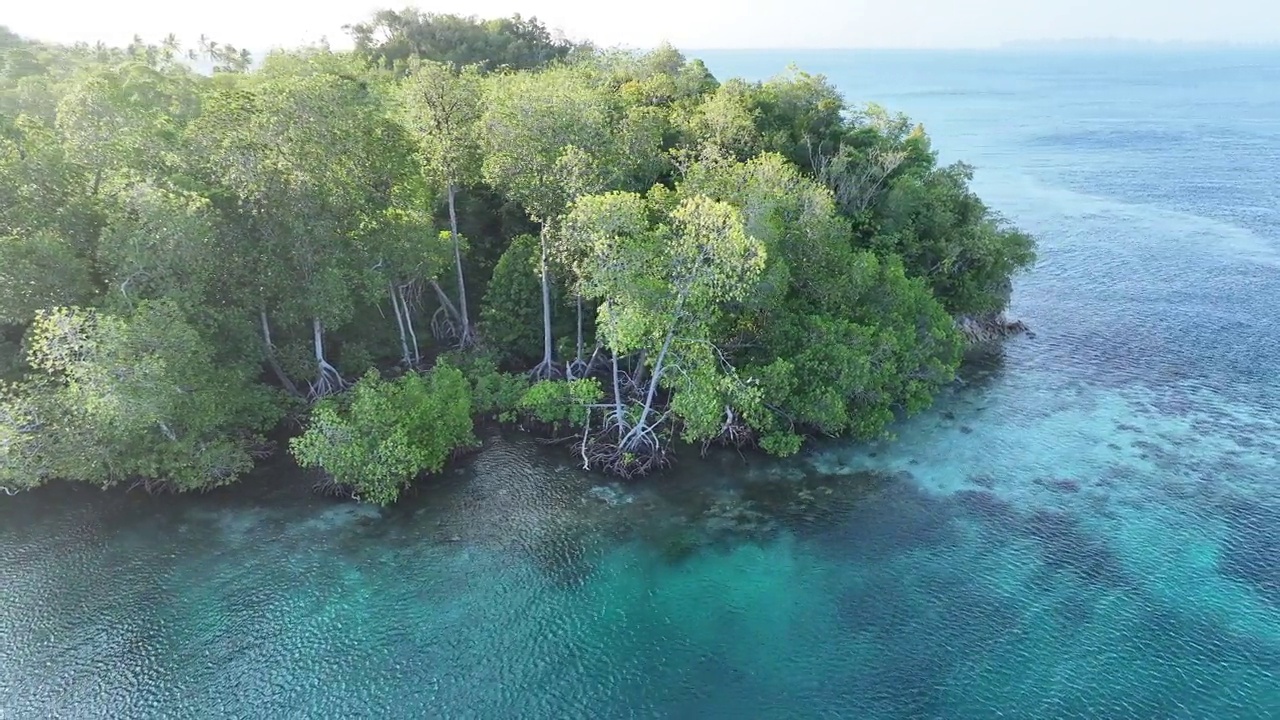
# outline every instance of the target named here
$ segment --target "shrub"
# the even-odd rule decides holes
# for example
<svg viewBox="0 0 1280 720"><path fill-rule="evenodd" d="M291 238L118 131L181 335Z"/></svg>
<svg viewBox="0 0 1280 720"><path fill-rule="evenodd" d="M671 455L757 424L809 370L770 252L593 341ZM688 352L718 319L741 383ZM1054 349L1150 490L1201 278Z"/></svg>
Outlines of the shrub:
<svg viewBox="0 0 1280 720"><path fill-rule="evenodd" d="M334 482L350 487L355 498L381 505L392 504L407 485L421 473L438 473L457 449L474 444L470 383L458 368L440 363L428 374L409 373L389 382L372 369L347 394L322 401L313 410L304 434L290 441L291 451L301 466L321 468Z"/></svg>

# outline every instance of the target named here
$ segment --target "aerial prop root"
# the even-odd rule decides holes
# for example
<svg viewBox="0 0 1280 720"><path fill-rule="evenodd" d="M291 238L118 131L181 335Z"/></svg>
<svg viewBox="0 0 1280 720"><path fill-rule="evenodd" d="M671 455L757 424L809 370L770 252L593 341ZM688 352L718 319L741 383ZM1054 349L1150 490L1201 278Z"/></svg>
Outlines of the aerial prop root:
<svg viewBox="0 0 1280 720"><path fill-rule="evenodd" d="M715 437L704 440L701 451L704 456L713 444L725 445L736 448L753 447L757 444L757 435L738 414L731 407L726 405L724 409L724 419L720 430Z"/></svg>
<svg viewBox="0 0 1280 720"><path fill-rule="evenodd" d="M172 483L167 480L152 478L138 478L129 488L130 492L140 488L150 495L154 495L161 492L175 492L175 488Z"/></svg>
<svg viewBox="0 0 1280 720"><path fill-rule="evenodd" d="M317 494L327 497L358 500L355 490L352 486L339 482L325 472L322 477L315 482L312 487L312 491Z"/></svg>
<svg viewBox="0 0 1280 720"><path fill-rule="evenodd" d="M318 378L310 385L310 398L316 400L340 392L348 387L348 383L344 380L338 370L326 361L322 359L318 361L319 371Z"/></svg>
<svg viewBox="0 0 1280 720"><path fill-rule="evenodd" d="M670 457L667 445L658 434L657 429L662 419L645 425L628 427L620 422L611 414L606 414L601 426L593 431L588 422L579 440L579 452L583 460L583 469L598 469L627 479L642 476L670 465Z"/></svg>
<svg viewBox="0 0 1280 720"><path fill-rule="evenodd" d="M459 332L452 318L448 313L446 309L442 306L436 310L431 319L431 327L433 336L440 341L452 342L458 340L460 336Z"/></svg>
<svg viewBox="0 0 1280 720"><path fill-rule="evenodd" d="M479 339L473 325L464 323L462 328L456 339L457 347L462 350L466 350L475 347L479 345Z"/></svg>
<svg viewBox="0 0 1280 720"><path fill-rule="evenodd" d="M248 453L251 458L260 461L268 459L275 454L277 447L277 442L269 440L263 440L261 441L253 442L248 449Z"/></svg>
<svg viewBox="0 0 1280 720"><path fill-rule="evenodd" d="M555 363L547 359L544 359L528 372L529 376L538 380L548 380L556 378L561 374Z"/></svg>

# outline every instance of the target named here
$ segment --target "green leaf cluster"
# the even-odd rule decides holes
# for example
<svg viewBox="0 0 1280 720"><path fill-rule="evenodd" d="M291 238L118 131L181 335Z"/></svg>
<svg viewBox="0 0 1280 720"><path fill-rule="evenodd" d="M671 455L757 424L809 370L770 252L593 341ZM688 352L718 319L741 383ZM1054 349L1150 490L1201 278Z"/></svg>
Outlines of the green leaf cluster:
<svg viewBox="0 0 1280 720"><path fill-rule="evenodd" d="M517 403L518 409L540 422L552 426L581 427L587 423L591 407L600 402L604 395L599 379L594 378L574 380L551 380L538 382L528 388Z"/></svg>
<svg viewBox="0 0 1280 720"><path fill-rule="evenodd" d="M448 364L439 364L428 374L409 373L389 381L382 379L376 370L370 370L343 396L322 401L312 410L304 433L290 441L290 450L301 466L321 469L336 483L349 487L358 499L380 505L392 504L412 481L423 473L438 473L456 452L475 444L472 419L472 390L462 371Z"/></svg>
<svg viewBox="0 0 1280 720"><path fill-rule="evenodd" d="M459 354L449 358L449 362L457 365L471 383L472 409L475 415L505 423L516 421L520 402L531 384L527 374L503 372L493 358L485 354Z"/></svg>
<svg viewBox="0 0 1280 720"><path fill-rule="evenodd" d="M129 480L179 490L201 489L229 483L252 468L256 452L264 446L263 432L279 421L280 411L272 390L253 381L257 371L253 363L219 362L217 352L170 302L148 301L126 316L75 308L60 308L39 312L27 336L30 367L43 373L21 384L7 386L0 413L9 441L0 445L0 483L29 487L53 478L74 478L106 486Z"/></svg>

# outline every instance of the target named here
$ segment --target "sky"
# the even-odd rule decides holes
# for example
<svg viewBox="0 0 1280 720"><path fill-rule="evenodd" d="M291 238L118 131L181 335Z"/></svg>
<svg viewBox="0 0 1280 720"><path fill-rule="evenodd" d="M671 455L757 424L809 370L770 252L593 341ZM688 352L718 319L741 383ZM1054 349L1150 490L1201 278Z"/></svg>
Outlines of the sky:
<svg viewBox="0 0 1280 720"><path fill-rule="evenodd" d="M497 17L516 13L537 18L574 39L591 39L603 46L652 47L665 40L683 49L744 48L923 48L989 47L1011 42L1073 38L1117 38L1160 41L1280 43L1280 0L745 0L646 0L637 4L612 0L437 0L426 2L395 0L220 0L216 3L181 0L14 0L0 14L0 22L21 35L48 41L127 43L135 33L152 42L171 32L190 45L203 33L220 42L257 50L314 42L325 36L336 48L350 45L342 26L368 17L377 9L411 4L427 11Z"/></svg>

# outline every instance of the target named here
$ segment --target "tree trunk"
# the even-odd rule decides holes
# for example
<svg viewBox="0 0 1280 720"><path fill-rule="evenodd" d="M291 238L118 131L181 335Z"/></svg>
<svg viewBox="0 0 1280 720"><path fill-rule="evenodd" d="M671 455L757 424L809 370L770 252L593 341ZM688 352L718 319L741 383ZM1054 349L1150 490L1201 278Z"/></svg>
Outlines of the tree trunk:
<svg viewBox="0 0 1280 720"><path fill-rule="evenodd" d="M600 356L601 351L605 348L597 342L597 344L592 354L585 363L585 367L583 373L585 377L590 376L592 373Z"/></svg>
<svg viewBox="0 0 1280 720"><path fill-rule="evenodd" d="M412 365L412 360L409 350L404 320L395 284L391 282L390 287L390 293L393 310L396 318L402 350L402 359L406 365Z"/></svg>
<svg viewBox="0 0 1280 720"><path fill-rule="evenodd" d="M400 305L404 315L404 322L409 334L412 345L414 363L421 363L421 358L419 345L412 321L409 305L404 294L404 286L400 286L399 291Z"/></svg>
<svg viewBox="0 0 1280 720"><path fill-rule="evenodd" d="M637 423L626 436L620 444L623 451L631 449L627 446L632 442L632 437L644 432L646 422L651 413L653 400L664 369L665 358L675 334L676 328L673 324L667 335L655 363L654 371L648 389L640 418Z"/></svg>
<svg viewBox="0 0 1280 720"><path fill-rule="evenodd" d="M575 362L582 363L583 359L583 304L581 295L579 293L576 297L577 325L576 350Z"/></svg>
<svg viewBox="0 0 1280 720"><path fill-rule="evenodd" d="M460 311L461 333L460 344L464 347L471 345L473 335L469 317L468 305L463 268L460 249L460 236L458 230L457 217L455 205L456 186L450 182L448 190L448 206L450 218L451 235L454 253L457 278Z"/></svg>
<svg viewBox="0 0 1280 720"><path fill-rule="evenodd" d="M623 434L624 424L623 399L621 394L618 365L617 354L611 351L612 361L612 378L614 397L614 410L615 418L618 428L619 435Z"/></svg>
<svg viewBox="0 0 1280 720"><path fill-rule="evenodd" d="M544 356L539 368L550 374L553 356L552 340L550 283L548 263L547 232L545 224L540 235L540 267L543 313L544 347Z"/></svg>
<svg viewBox="0 0 1280 720"><path fill-rule="evenodd" d="M345 382L336 368L328 363L324 355L323 342L323 328L319 318L313 318L313 338L314 352L317 365L317 378L312 387L312 397L317 398L345 389Z"/></svg>
<svg viewBox="0 0 1280 720"><path fill-rule="evenodd" d="M626 452L634 449L639 438L650 432L646 425L648 418L652 411L652 404L659 384L665 370L665 360L674 337L684 320L683 305L689 293L690 283L681 288L675 303L672 321L661 348L649 383L641 415L636 425L631 428L620 443L620 449ZM642 354L640 367L644 367Z"/></svg>
<svg viewBox="0 0 1280 720"><path fill-rule="evenodd" d="M271 336L267 313L263 309L260 313L261 328L263 336L267 362L273 373L292 397L302 397L294 383L284 372L275 356L275 348Z"/></svg>
<svg viewBox="0 0 1280 720"><path fill-rule="evenodd" d="M641 350L638 355L637 363L637 367L633 381L633 385L638 388L642 386L645 380L647 373L647 367L646 363L647 357L647 350Z"/></svg>
<svg viewBox="0 0 1280 720"><path fill-rule="evenodd" d="M323 331L321 321L317 318L313 318L313 341L314 355L318 365L322 368L328 364L324 357L323 346Z"/></svg>
<svg viewBox="0 0 1280 720"><path fill-rule="evenodd" d="M428 281L441 304L453 319L460 321L460 315L458 309L439 285L437 281L433 279Z"/></svg>

